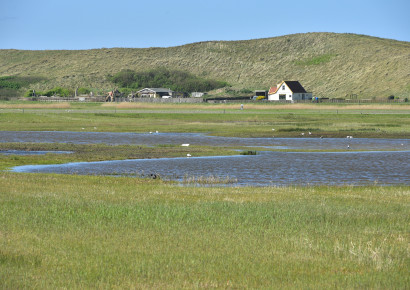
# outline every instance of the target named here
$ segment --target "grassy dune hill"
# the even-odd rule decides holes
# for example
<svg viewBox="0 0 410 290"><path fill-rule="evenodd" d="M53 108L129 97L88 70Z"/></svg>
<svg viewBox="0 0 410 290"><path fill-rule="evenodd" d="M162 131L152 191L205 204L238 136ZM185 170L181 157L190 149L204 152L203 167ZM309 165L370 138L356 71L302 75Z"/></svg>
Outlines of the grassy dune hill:
<svg viewBox="0 0 410 290"><path fill-rule="evenodd" d="M124 69L143 71L161 67L186 71L202 77L225 81L236 88L265 89L283 80L300 80L307 90L312 91L316 96L335 98L357 93L358 98L385 98L391 94L401 98L410 97L410 43L361 35L326 33L306 33L271 38L240 41L215 41L195 43L182 46L165 48L119 48L70 51L40 51L0 50L0 76L18 75L23 76L41 76L46 79L31 86L35 89L47 89L57 86L71 87L82 86L98 90L105 90L114 87L107 78L107 74L114 74Z"/></svg>

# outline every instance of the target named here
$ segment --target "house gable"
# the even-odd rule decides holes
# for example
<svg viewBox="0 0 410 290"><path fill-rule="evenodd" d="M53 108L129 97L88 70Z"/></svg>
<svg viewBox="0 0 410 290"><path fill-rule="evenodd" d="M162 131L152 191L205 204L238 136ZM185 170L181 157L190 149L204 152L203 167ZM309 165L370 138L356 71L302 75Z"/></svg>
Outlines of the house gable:
<svg viewBox="0 0 410 290"><path fill-rule="evenodd" d="M300 81L284 81L289 88L293 93L307 93L305 89L303 87L299 82Z"/></svg>

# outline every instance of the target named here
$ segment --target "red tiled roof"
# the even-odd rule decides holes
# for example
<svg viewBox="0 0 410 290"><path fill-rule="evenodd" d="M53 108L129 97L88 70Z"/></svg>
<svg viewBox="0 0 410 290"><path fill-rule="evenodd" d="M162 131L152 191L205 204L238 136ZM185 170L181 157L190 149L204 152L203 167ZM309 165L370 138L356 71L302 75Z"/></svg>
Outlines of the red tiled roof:
<svg viewBox="0 0 410 290"><path fill-rule="evenodd" d="M277 86L274 86L270 88L268 94L274 94L277 90Z"/></svg>

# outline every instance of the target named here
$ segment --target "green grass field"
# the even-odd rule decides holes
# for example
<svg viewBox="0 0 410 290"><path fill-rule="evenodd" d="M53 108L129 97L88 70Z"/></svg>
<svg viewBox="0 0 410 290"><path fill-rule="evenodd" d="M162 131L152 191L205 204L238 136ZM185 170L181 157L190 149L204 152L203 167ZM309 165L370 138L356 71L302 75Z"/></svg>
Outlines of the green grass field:
<svg viewBox="0 0 410 290"><path fill-rule="evenodd" d="M409 187L386 187L369 186L363 187L289 187L279 188L183 187L158 181L132 178L0 173L0 287L4 289L17 288L319 288L374 288L405 289L409 287Z"/></svg>
<svg viewBox="0 0 410 290"><path fill-rule="evenodd" d="M154 104L129 103L109 104L94 103L90 104L71 104L5 103L0 105L0 118L1 130L35 131L39 130L54 131L83 131L122 132L147 132L151 131L170 132L199 132L222 136L251 137L300 137L302 133L312 132L311 137L344 137L348 135L356 137L395 138L410 138L410 105L405 104L387 105L337 105L307 104L245 104L244 110L240 110L240 104Z"/></svg>
<svg viewBox="0 0 410 290"><path fill-rule="evenodd" d="M73 288L257 288L325 289L332 288L405 289L410 288L410 234L410 186L347 186L234 187L211 183L206 186L185 186L159 179L144 179L133 177L89 176L15 173L0 171L0 289L33 288L38 289ZM410 138L409 106L324 106L320 105L304 106L270 105L246 106L242 112L237 105L196 105L130 106L91 104L52 104L0 103L0 130L37 130L143 132L158 130L162 132L200 132L218 135L249 137L300 137L301 132L311 131L313 137L345 137L350 134L356 137ZM133 158L185 156L187 150L179 146L161 145L150 147L126 145L114 146L105 145L0 143L0 149L43 150L68 150L76 153L66 155L24 156L0 155L0 170L24 164L41 164ZM189 150L199 155L234 154L233 148L190 146Z"/></svg>

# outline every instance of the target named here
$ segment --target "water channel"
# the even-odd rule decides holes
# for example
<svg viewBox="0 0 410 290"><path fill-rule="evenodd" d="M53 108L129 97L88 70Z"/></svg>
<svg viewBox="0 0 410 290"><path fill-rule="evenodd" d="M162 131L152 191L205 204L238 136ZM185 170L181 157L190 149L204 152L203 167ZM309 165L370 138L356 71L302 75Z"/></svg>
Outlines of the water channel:
<svg viewBox="0 0 410 290"><path fill-rule="evenodd" d="M14 168L14 172L37 172L106 175L127 175L136 176L152 174L157 174L163 178L181 181L184 177L213 176L232 179L234 185L270 186L319 184L336 185L346 184L357 185L363 185L376 183L385 185L394 184L401 184L410 185L410 140L406 139L329 138L244 138L214 137L201 134L160 133L145 134L133 133L79 132L21 132L1 131L0 136L0 142L29 142L89 144L93 143L146 145L169 144L181 145L182 144L220 146L242 146L259 147L257 156L243 156L171 158L92 162L83 162L58 165L33 165L21 166ZM348 145L350 150L342 152L277 152L263 151L267 148L294 149L311 149L330 150L346 149Z"/></svg>

